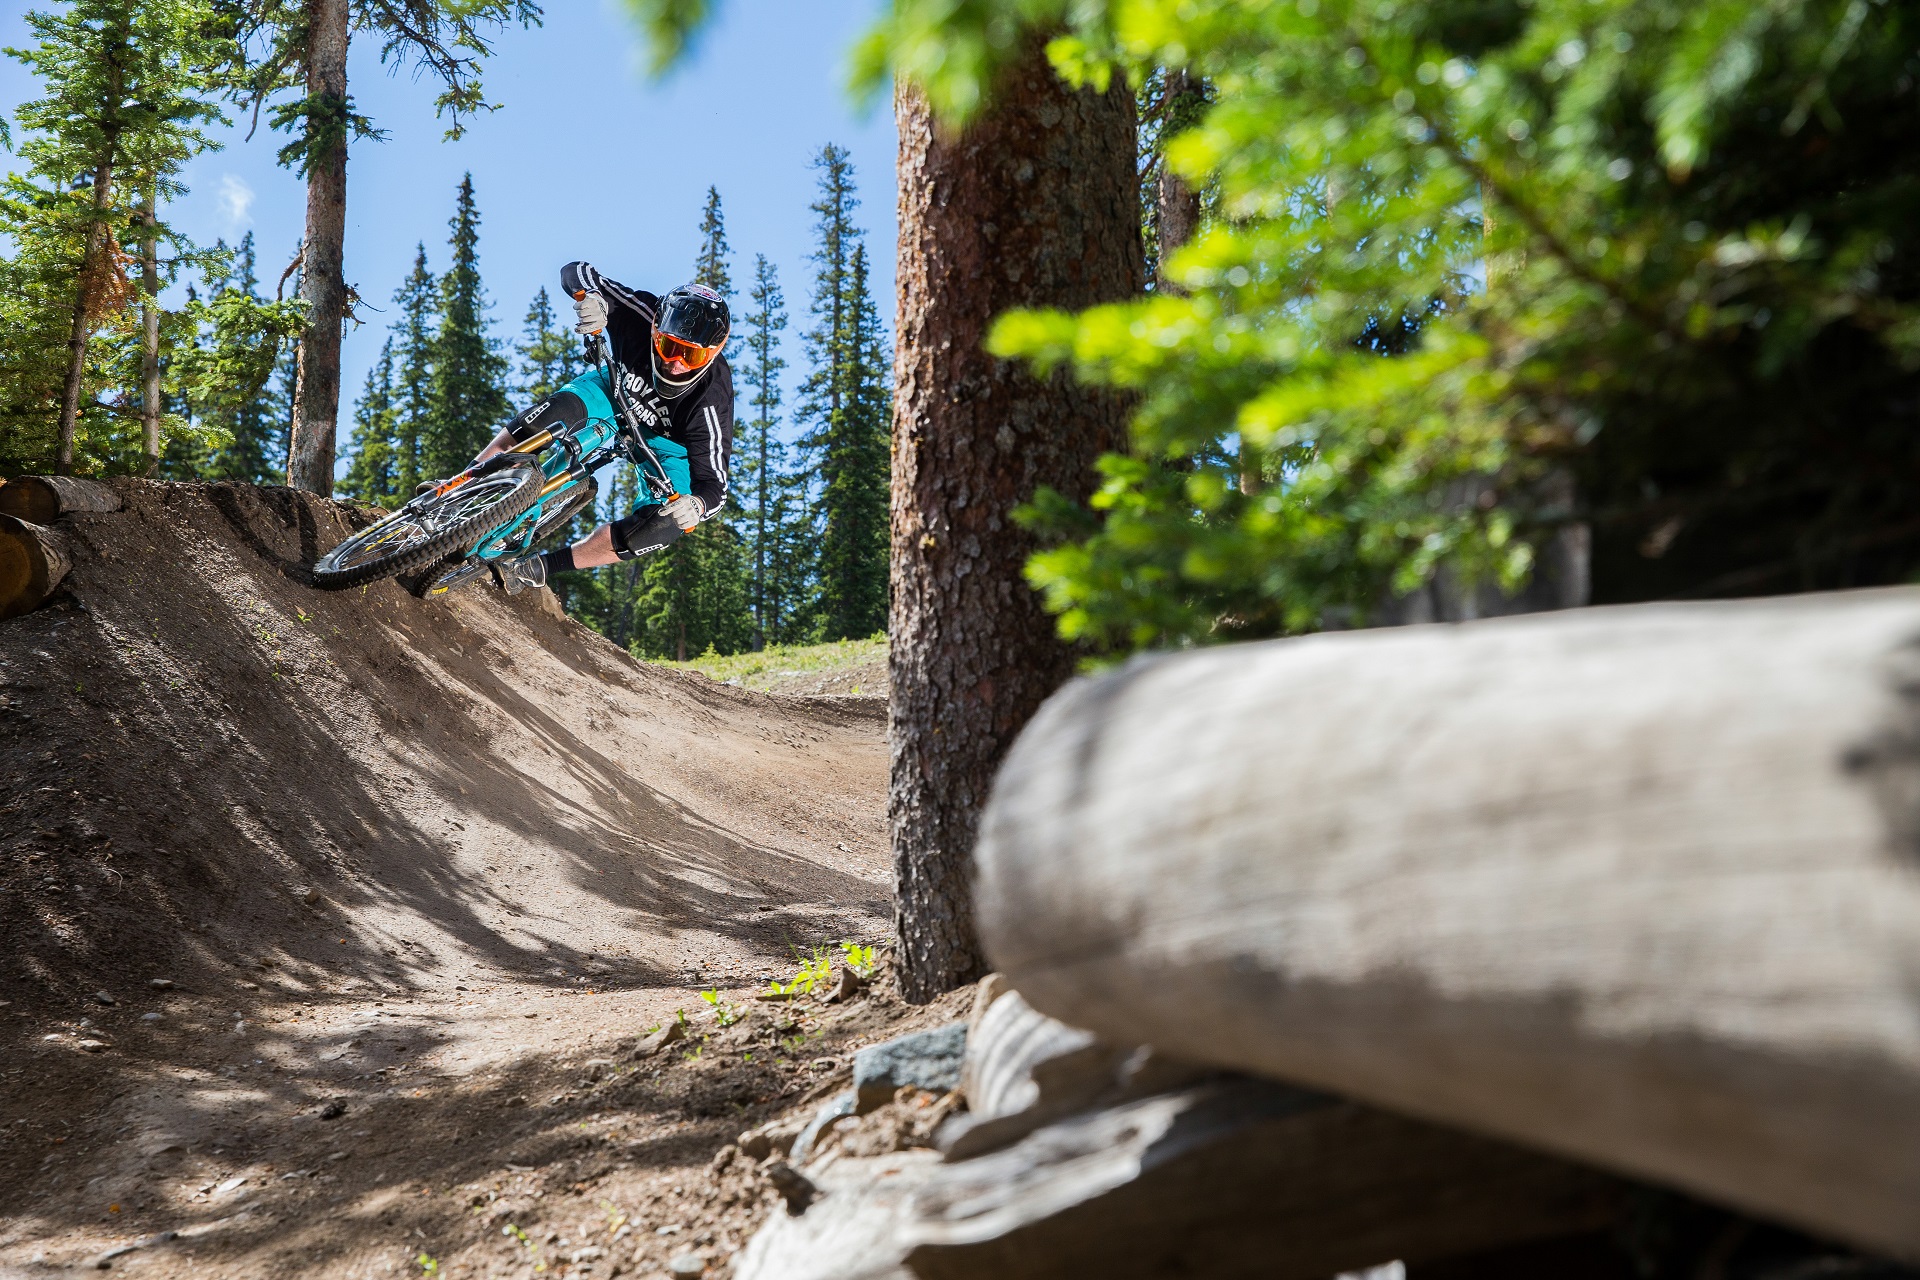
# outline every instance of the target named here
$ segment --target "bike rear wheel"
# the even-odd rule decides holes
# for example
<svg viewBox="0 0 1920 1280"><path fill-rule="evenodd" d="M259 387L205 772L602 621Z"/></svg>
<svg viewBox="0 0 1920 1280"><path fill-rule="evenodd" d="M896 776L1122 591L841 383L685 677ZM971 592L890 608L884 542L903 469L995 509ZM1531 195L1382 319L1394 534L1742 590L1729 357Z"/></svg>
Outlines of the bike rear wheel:
<svg viewBox="0 0 1920 1280"><path fill-rule="evenodd" d="M451 486L412 500L398 511L343 541L319 560L313 568L313 585L323 590L339 590L425 568L473 545L487 534L524 513L537 500L545 480L535 458L521 455L497 455L490 465Z"/></svg>

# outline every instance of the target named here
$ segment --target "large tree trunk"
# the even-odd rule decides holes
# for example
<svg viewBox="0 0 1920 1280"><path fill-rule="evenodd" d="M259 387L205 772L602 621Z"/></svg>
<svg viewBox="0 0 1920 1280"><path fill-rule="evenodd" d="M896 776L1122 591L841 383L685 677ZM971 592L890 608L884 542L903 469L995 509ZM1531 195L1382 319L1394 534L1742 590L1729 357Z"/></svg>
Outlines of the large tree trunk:
<svg viewBox="0 0 1920 1280"><path fill-rule="evenodd" d="M58 429L55 469L61 475L72 473L80 396L83 388L86 353L93 312L105 283L101 275L115 270L109 251L111 242L106 233L107 210L111 201L124 73L119 59L123 44L110 45L109 105L103 123L103 151L94 170L90 221L87 228L70 327L69 360Z"/></svg>
<svg viewBox="0 0 1920 1280"><path fill-rule="evenodd" d="M141 269L143 334L142 351L142 420L146 461L145 474L152 477L158 471L160 447L161 392L159 362L159 320L157 249L157 194L149 196L144 216Z"/></svg>
<svg viewBox="0 0 1920 1280"><path fill-rule="evenodd" d="M350 0L306 0L309 29L306 57L306 85L313 111L326 130L325 147L311 157L301 294L311 308L301 342L288 464L288 484L323 495L331 494L340 386L340 354L346 302L343 262L346 192L347 130L347 63Z"/></svg>
<svg viewBox="0 0 1920 1280"><path fill-rule="evenodd" d="M1021 305L1078 308L1127 297L1142 286L1133 100L1123 84L1104 95L1070 90L1052 74L1038 39L1000 84L991 112L957 138L936 127L924 98L909 87L898 91L900 229L892 522L890 827L896 875L901 989L909 1000L925 1001L983 972L970 903L969 868L979 812L1003 752L1040 703L1073 673L1075 659L1021 573L1034 541L1014 524L1010 512L1044 484L1080 499L1092 490L1094 459L1125 439L1122 403L1074 384L1064 372L1042 381L981 347L992 317Z"/></svg>

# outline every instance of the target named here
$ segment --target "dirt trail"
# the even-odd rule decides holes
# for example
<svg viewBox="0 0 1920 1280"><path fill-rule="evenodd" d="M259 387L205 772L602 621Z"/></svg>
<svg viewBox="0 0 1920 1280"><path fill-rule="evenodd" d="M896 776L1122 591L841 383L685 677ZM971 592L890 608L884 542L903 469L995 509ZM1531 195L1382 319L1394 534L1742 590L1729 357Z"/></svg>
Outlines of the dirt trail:
<svg viewBox="0 0 1920 1280"><path fill-rule="evenodd" d="M164 1232L182 1233L111 1260L114 1268L158 1276L387 1275L468 1274L646 1274L689 1252L716 1275L769 1194L744 1172L705 1168L714 1150L742 1127L842 1081L853 1046L952 1013L904 1010L882 992L846 1006L749 1006L749 993L793 968L792 948L884 935L890 908L883 828L886 760L881 703L759 695L638 663L538 599L478 591L423 604L391 584L332 596L305 587L303 565L347 530L344 509L282 489L123 482L124 512L70 518L80 549L65 595L43 611L0 625L0 1091L0 1277L48 1274ZM628 1052L640 1035L684 1009L695 1015L684 1043L641 1062ZM727 1029L704 1017L707 988L755 1012Z"/></svg>

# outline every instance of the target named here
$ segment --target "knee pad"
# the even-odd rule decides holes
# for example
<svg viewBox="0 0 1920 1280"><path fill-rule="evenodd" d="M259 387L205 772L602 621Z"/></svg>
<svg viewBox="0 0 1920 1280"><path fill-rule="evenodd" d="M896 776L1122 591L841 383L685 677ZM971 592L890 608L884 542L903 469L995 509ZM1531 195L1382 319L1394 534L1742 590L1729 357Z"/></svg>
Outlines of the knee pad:
<svg viewBox="0 0 1920 1280"><path fill-rule="evenodd" d="M610 529L614 552L619 559L626 560L663 549L683 535L679 526L658 507L643 507L612 523Z"/></svg>
<svg viewBox="0 0 1920 1280"><path fill-rule="evenodd" d="M587 421L586 405L576 393L563 390L527 409L508 424L508 430L516 442L523 442L543 430L576 429Z"/></svg>

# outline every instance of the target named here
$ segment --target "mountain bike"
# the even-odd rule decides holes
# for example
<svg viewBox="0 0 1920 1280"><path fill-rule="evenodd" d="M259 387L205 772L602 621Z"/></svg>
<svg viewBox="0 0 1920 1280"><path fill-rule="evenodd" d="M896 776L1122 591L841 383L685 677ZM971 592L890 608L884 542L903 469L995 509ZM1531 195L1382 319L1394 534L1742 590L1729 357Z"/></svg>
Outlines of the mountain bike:
<svg viewBox="0 0 1920 1280"><path fill-rule="evenodd" d="M594 473L610 462L624 460L636 466L654 501L665 504L678 496L665 468L645 439L624 384L625 368L612 357L602 335L593 335L586 344L589 364L605 373L617 419L591 418L577 428L542 432L439 483L323 555L312 569L312 585L325 590L343 589L398 576L416 596L432 597L491 575L491 562L518 558L569 526L575 516L592 505L599 491Z"/></svg>

